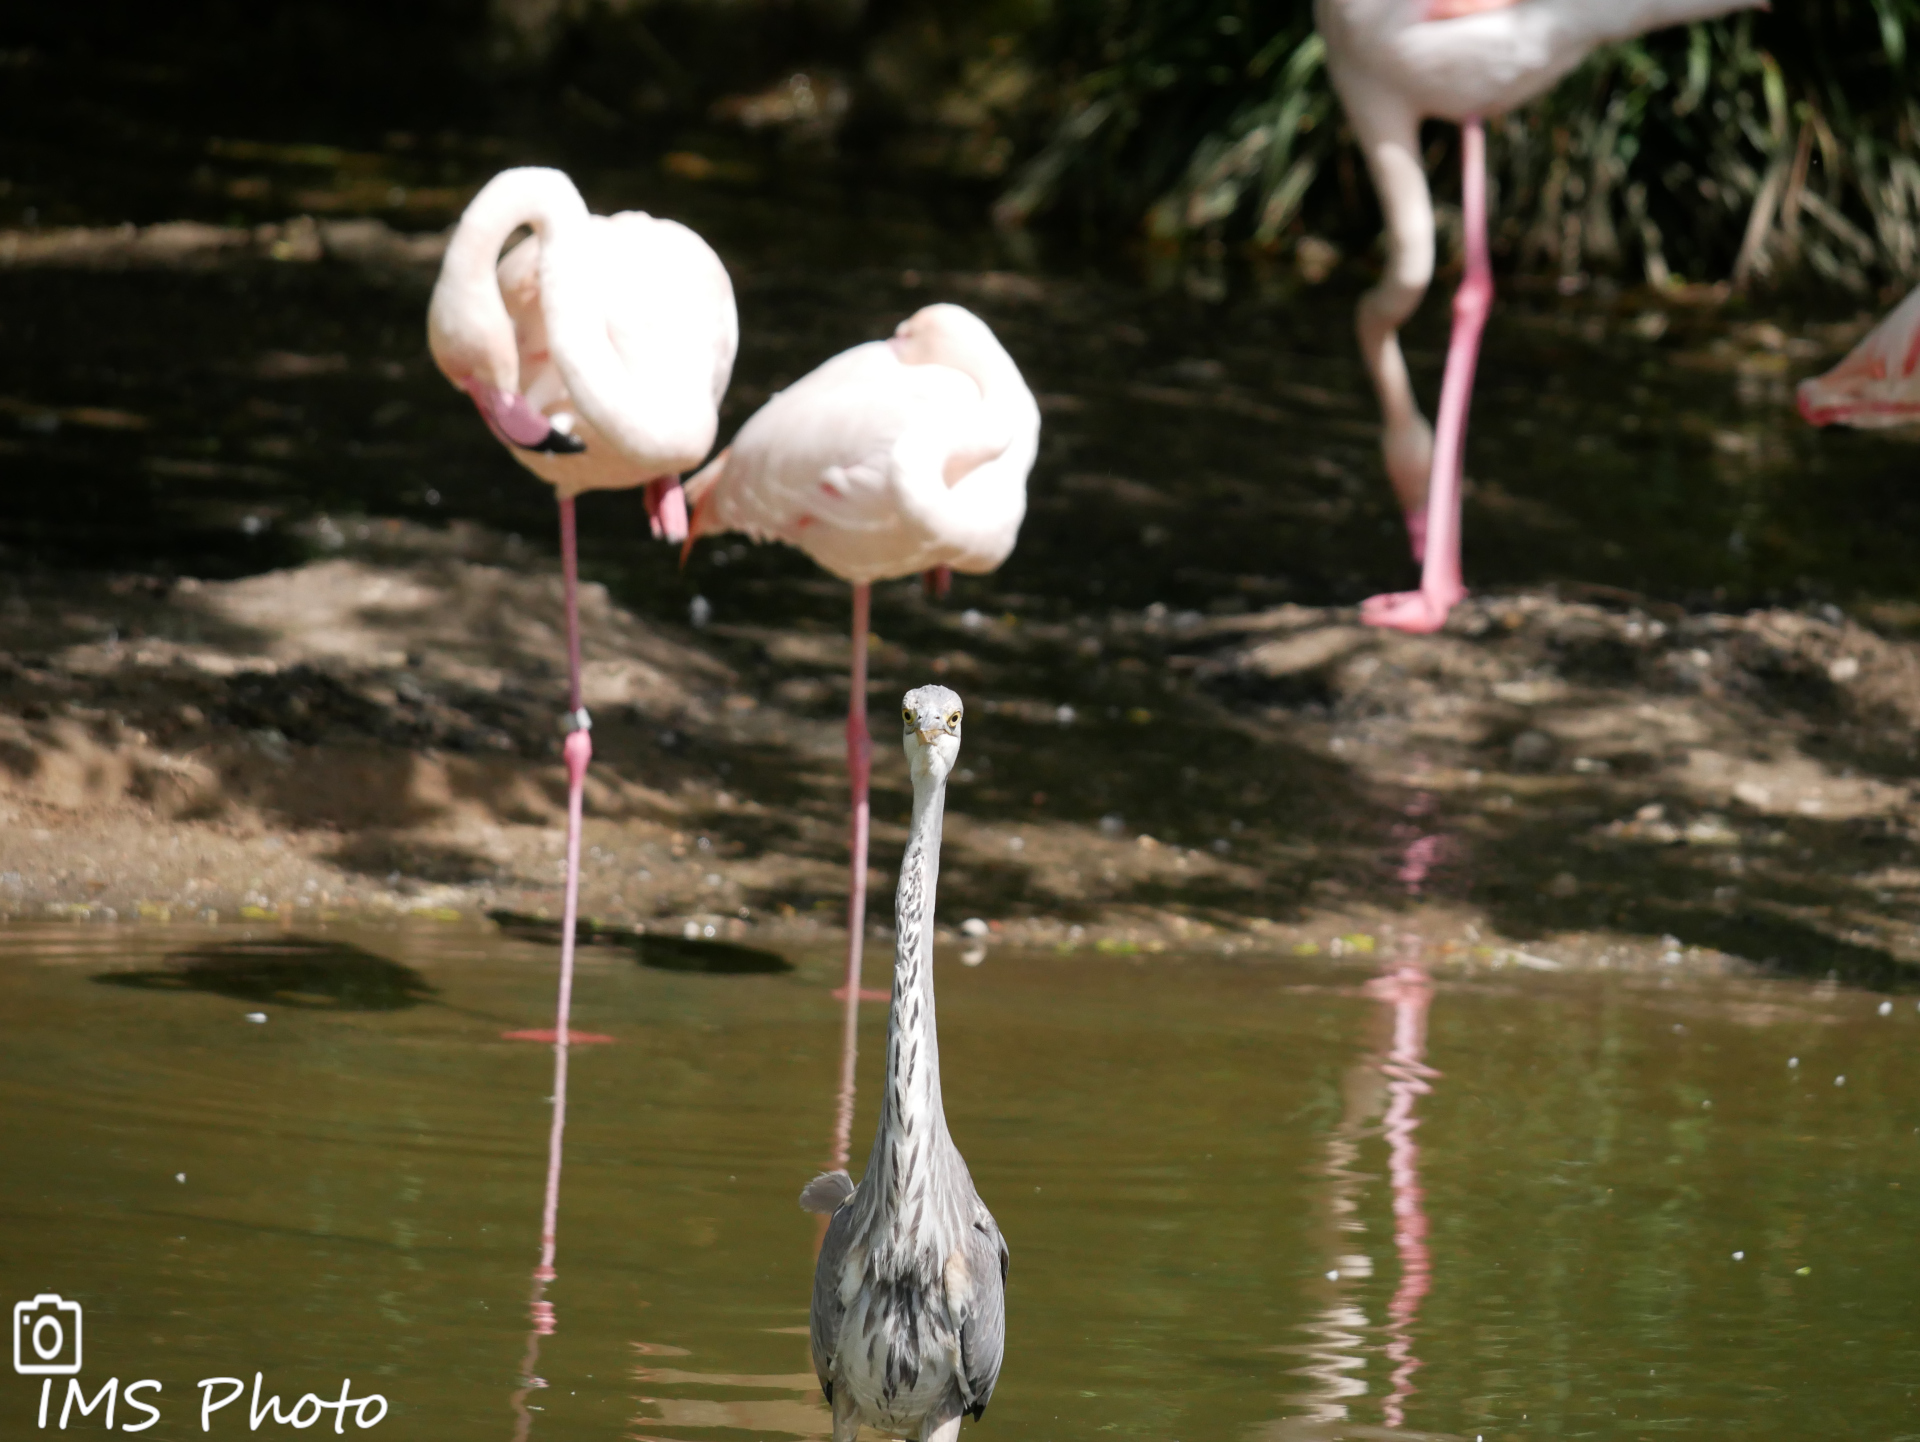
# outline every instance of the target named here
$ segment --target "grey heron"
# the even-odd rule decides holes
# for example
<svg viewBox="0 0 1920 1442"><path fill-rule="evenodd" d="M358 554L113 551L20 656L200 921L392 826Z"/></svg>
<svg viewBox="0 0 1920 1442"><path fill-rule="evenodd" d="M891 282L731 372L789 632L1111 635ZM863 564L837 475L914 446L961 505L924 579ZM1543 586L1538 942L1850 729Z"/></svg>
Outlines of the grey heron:
<svg viewBox="0 0 1920 1442"><path fill-rule="evenodd" d="M902 704L903 740L913 784L912 825L897 888L895 969L889 1016L885 1090L868 1167L857 1188L845 1170L818 1175L801 1193L801 1207L831 1216L816 1268L809 1331L815 1369L833 1412L833 1442L853 1442L861 1425L920 1442L954 1442L964 1414L980 1418L990 1400L1003 1357L1008 1249L950 1135L943 1110L932 970L934 913L946 783L960 749L963 706L955 692L936 684L907 692Z"/></svg>

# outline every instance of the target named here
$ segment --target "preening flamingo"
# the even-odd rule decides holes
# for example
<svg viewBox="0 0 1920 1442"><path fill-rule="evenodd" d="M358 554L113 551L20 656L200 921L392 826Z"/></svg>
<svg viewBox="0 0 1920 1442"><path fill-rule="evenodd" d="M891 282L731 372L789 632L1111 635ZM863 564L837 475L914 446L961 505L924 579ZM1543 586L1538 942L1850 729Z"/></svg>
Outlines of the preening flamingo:
<svg viewBox="0 0 1920 1442"><path fill-rule="evenodd" d="M1920 421L1920 289L1916 289L1855 347L1844 360L1823 375L1802 381L1796 393L1801 414L1814 425L1842 424L1862 428L1886 428Z"/></svg>
<svg viewBox="0 0 1920 1442"><path fill-rule="evenodd" d="M731 286L722 262L698 235L678 223L633 212L594 217L567 176L549 168L517 168L496 175L470 202L449 242L428 312L429 345L440 370L471 397L489 427L517 460L558 492L569 685L564 751L569 788L561 973L555 1037L563 1067L556 1080L555 1152L558 1156L576 919L584 779L591 756L590 718L583 704L577 593L575 498L584 491L644 486L654 535L676 541L685 537L687 513L676 479L711 450L739 336ZM533 231L502 258L502 246L523 226Z"/></svg>
<svg viewBox="0 0 1920 1442"><path fill-rule="evenodd" d="M1485 139L1481 116L1511 109L1544 93L1600 46L1674 24L1703 20L1743 8L1764 8L1764 0L1315 0L1316 23L1327 47L1329 72L1359 139L1384 212L1388 255L1383 278L1361 301L1356 319L1361 348L1383 410L1383 455L1423 574L1418 591L1373 596L1362 607L1365 622L1413 632L1437 631L1464 592L1460 554L1464 438L1479 343L1494 292L1487 240ZM1456 296L1437 429L1428 426L1414 395L1396 333L1424 297L1434 266L1434 213L1418 141L1420 122L1428 117L1461 125L1466 272Z"/></svg>
<svg viewBox="0 0 1920 1442"><path fill-rule="evenodd" d="M871 746L866 723L866 655L871 583L944 567L969 574L992 571L1010 554L1026 509L1026 480L1038 447L1039 410L1016 365L985 322L958 305L936 303L902 322L890 340L864 343L838 355L768 400L713 463L686 483L694 507L689 541L723 530L790 543L853 587L852 670L846 737L852 801L847 1017L851 1028L857 1005L864 930Z"/></svg>

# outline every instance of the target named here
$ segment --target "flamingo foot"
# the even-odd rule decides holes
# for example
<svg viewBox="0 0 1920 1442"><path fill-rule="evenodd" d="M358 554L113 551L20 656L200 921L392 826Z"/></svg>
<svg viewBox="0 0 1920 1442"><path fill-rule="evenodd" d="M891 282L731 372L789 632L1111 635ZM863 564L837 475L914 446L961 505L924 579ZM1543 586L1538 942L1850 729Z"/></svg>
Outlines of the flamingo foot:
<svg viewBox="0 0 1920 1442"><path fill-rule="evenodd" d="M1404 517L1413 560L1417 563L1423 562L1425 558L1428 517L1425 502L1419 506L1406 511Z"/></svg>
<svg viewBox="0 0 1920 1442"><path fill-rule="evenodd" d="M655 538L678 544L688 540L689 522L685 493L676 478L669 477L649 482L643 492L652 534Z"/></svg>
<svg viewBox="0 0 1920 1442"><path fill-rule="evenodd" d="M503 1031L501 1039L552 1044L558 1041L558 1032L552 1028ZM568 1033L569 1044L611 1044L615 1039L609 1035L570 1029Z"/></svg>
<svg viewBox="0 0 1920 1442"><path fill-rule="evenodd" d="M1362 603L1361 618L1364 624L1416 634L1429 634L1442 629L1453 606L1466 597L1466 590L1457 588L1444 592L1415 591L1399 593L1385 593L1371 597Z"/></svg>

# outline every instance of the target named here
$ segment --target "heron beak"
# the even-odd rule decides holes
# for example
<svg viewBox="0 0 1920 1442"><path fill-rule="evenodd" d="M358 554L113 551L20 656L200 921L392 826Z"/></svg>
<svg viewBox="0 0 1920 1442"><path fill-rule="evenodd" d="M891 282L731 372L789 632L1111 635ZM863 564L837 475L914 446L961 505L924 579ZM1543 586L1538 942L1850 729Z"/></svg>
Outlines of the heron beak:
<svg viewBox="0 0 1920 1442"><path fill-rule="evenodd" d="M938 730L932 730L917 728L917 733L923 744L930 746L934 744L940 734Z"/></svg>

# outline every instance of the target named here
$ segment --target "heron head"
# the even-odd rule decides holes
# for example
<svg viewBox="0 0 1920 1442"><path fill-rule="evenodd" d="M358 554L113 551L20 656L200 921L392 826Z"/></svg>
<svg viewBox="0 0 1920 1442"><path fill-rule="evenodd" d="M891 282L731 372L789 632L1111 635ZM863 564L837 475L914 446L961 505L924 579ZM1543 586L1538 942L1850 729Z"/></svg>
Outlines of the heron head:
<svg viewBox="0 0 1920 1442"><path fill-rule="evenodd" d="M903 744L914 781L929 780L943 782L954 766L960 746L964 707L958 695L942 685L927 685L906 693L902 704Z"/></svg>

